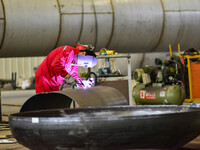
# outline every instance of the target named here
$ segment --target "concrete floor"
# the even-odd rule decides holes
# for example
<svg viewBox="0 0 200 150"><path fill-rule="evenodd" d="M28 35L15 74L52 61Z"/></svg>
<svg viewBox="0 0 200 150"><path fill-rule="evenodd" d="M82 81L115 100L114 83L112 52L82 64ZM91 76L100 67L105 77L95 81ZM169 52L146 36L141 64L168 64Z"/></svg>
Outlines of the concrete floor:
<svg viewBox="0 0 200 150"><path fill-rule="evenodd" d="M3 121L8 123L8 115L10 114L19 112L20 109L23 103L29 98L34 95L35 95L35 90L27 90L23 91L21 90L19 91L2 91L1 94L2 109ZM27 150L29 149L21 145L15 141L15 139L11 137L12 135L9 128L3 129L0 128L0 150ZM198 137L178 150L200 150L200 136ZM3 136L6 136L14 143L10 144L6 143L2 144L1 142L5 142L3 141L8 140L7 138L3 138Z"/></svg>
<svg viewBox="0 0 200 150"><path fill-rule="evenodd" d="M0 150L29 150L29 149L18 143L16 142L18 141L11 143L13 144L1 144L2 139L0 137ZM179 150L200 150L200 136L198 137L189 143L187 144L183 147L178 149ZM0 136L3 135L11 135L11 134L10 130L9 130L2 132L1 130L0 135ZM13 141L15 139L11 138L9 139Z"/></svg>

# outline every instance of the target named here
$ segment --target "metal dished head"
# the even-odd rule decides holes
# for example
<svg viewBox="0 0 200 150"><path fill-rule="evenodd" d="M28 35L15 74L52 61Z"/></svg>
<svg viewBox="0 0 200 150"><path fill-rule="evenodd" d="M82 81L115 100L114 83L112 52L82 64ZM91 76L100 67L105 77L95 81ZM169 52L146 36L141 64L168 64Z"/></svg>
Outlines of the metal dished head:
<svg viewBox="0 0 200 150"><path fill-rule="evenodd" d="M198 136L200 132L200 108L197 107L168 105L150 106L143 106L118 106L96 107L73 109L62 109L42 111L28 112L12 114L9 118L10 127L13 135L18 141L18 142L33 150L59 149L74 149L112 149L134 149L132 148L141 149L177 149L184 145Z"/></svg>

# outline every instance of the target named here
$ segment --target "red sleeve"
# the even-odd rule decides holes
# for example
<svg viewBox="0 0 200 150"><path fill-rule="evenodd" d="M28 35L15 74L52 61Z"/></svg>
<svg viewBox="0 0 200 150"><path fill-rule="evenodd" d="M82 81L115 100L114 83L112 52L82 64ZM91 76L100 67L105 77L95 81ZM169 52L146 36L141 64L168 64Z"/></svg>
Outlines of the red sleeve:
<svg viewBox="0 0 200 150"><path fill-rule="evenodd" d="M81 82L82 82L82 78L78 75L78 66L72 66L71 73L70 74L76 81Z"/></svg>
<svg viewBox="0 0 200 150"><path fill-rule="evenodd" d="M79 77L78 72L78 66L71 65L75 63L73 61L75 52L74 51L70 51L68 55L67 61L65 65L65 70L76 80L80 82L82 81L81 77Z"/></svg>
<svg viewBox="0 0 200 150"><path fill-rule="evenodd" d="M52 63L51 62L51 67L52 71L57 75L55 76L62 75L60 76L64 77L68 74L66 70L65 71L65 66L66 56L64 52L60 52L62 53L57 54L54 59Z"/></svg>

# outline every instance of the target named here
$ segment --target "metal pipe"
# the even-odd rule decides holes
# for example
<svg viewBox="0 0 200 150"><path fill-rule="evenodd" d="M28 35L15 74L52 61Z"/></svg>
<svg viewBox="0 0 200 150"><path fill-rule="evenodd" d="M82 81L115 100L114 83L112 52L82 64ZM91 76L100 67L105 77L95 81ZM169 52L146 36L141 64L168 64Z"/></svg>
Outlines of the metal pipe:
<svg viewBox="0 0 200 150"><path fill-rule="evenodd" d="M176 0L108 0L69 0L65 1L61 0L26 0L28 1L14 0L10 1L6 0L0 0L0 57L33 56L46 56L50 51L59 46L69 44L67 45L73 46L78 41L85 44L89 43L95 46L97 51L104 47L108 49L114 49L121 53L128 52L132 53L149 52L161 52L168 51L168 45L170 44L175 48L179 42L181 45L181 49L184 50L192 47L200 50L200 30L199 26L200 20L200 0L186 0L182 1Z"/></svg>
<svg viewBox="0 0 200 150"><path fill-rule="evenodd" d="M108 150L131 149L176 149L181 147L198 136L200 133L200 110L198 107L182 106L169 106L165 105L155 106L146 106L120 106L112 107L114 106L91 108L67 109L62 109L19 113L10 115L9 122L12 133L19 143L33 150L39 150L72 149L78 149L85 150L92 149L99 150L104 149Z"/></svg>
<svg viewBox="0 0 200 150"><path fill-rule="evenodd" d="M128 105L128 101L126 99L121 93L121 92L114 88L105 86L97 86L86 89L81 88L77 89L66 89L58 92L44 93L35 95L27 100L22 107L20 111L21 112L37 110L51 109L62 108L70 108L70 107L73 101L74 102L79 106L77 107L83 108L93 106L111 106L124 105Z"/></svg>

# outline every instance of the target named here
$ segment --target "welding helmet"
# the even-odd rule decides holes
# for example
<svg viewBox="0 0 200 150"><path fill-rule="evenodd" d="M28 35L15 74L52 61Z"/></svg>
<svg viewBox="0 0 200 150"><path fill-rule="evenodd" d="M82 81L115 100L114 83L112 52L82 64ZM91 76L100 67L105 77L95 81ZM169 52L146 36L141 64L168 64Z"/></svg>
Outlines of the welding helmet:
<svg viewBox="0 0 200 150"><path fill-rule="evenodd" d="M92 51L94 50L94 46L90 45L92 44L85 45L81 44L77 43L79 44L75 44L77 50L78 48L79 51L83 50L87 50Z"/></svg>
<svg viewBox="0 0 200 150"><path fill-rule="evenodd" d="M89 55L81 55L79 54L74 57L74 61L76 62L78 66L81 66L85 68L90 68L94 67L97 63L97 61L96 57Z"/></svg>
<svg viewBox="0 0 200 150"><path fill-rule="evenodd" d="M87 49L87 45L75 44L76 48L76 49L80 51L80 50L84 50Z"/></svg>

